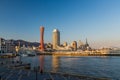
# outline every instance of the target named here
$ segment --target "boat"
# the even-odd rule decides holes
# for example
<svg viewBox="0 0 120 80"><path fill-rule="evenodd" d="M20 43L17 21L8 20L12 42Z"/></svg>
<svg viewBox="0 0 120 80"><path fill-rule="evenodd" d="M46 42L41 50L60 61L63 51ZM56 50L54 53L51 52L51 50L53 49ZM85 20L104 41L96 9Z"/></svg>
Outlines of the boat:
<svg viewBox="0 0 120 80"><path fill-rule="evenodd" d="M36 54L34 50L25 49L21 49L23 50L20 50L18 54L21 56L35 56Z"/></svg>

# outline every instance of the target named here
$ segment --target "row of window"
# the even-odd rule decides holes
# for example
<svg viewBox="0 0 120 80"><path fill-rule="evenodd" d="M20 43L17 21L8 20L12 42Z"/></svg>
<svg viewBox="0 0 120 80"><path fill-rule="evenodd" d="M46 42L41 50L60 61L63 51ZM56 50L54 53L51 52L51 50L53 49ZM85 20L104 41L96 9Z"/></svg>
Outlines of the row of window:
<svg viewBox="0 0 120 80"><path fill-rule="evenodd" d="M1 49L4 48L6 48L6 46L2 46Z"/></svg>
<svg viewBox="0 0 120 80"><path fill-rule="evenodd" d="M4 53L4 51L0 51L0 53Z"/></svg>

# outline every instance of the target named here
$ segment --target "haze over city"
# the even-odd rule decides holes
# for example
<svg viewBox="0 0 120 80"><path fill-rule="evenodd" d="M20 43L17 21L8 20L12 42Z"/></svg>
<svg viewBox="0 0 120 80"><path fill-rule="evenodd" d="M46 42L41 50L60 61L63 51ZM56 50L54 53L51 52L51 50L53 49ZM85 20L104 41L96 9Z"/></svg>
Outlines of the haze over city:
<svg viewBox="0 0 120 80"><path fill-rule="evenodd" d="M117 47L115 46L120 47L120 36L119 38L120 30L120 8L120 0L0 0L0 37L2 37L8 39L22 39L28 41L35 42L39 42L40 40L40 26L44 26L45 28L44 41L45 43L52 42L52 32L55 28L59 30L60 32L61 43L65 42L65 41L69 43L73 41L77 41L80 40L84 42L85 42L86 37L88 39L88 43L89 43L91 47L97 48L104 47L108 47L112 46Z"/></svg>

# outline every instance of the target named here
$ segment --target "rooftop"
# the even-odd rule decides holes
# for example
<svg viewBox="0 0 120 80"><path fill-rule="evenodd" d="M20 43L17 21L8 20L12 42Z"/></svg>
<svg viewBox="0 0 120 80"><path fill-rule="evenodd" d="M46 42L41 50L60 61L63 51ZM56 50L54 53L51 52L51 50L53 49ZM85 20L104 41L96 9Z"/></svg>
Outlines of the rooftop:
<svg viewBox="0 0 120 80"><path fill-rule="evenodd" d="M53 32L59 32L59 30L58 29L54 29Z"/></svg>

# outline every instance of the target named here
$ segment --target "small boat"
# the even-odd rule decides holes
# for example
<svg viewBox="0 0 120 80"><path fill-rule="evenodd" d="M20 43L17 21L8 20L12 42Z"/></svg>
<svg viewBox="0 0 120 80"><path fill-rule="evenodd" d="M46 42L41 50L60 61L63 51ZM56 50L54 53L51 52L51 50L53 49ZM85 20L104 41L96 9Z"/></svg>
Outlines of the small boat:
<svg viewBox="0 0 120 80"><path fill-rule="evenodd" d="M37 54L32 50L25 50L23 51L22 51L18 54L21 56L35 56Z"/></svg>
<svg viewBox="0 0 120 80"><path fill-rule="evenodd" d="M20 56L24 56L22 57L28 56L28 54L20 54Z"/></svg>

